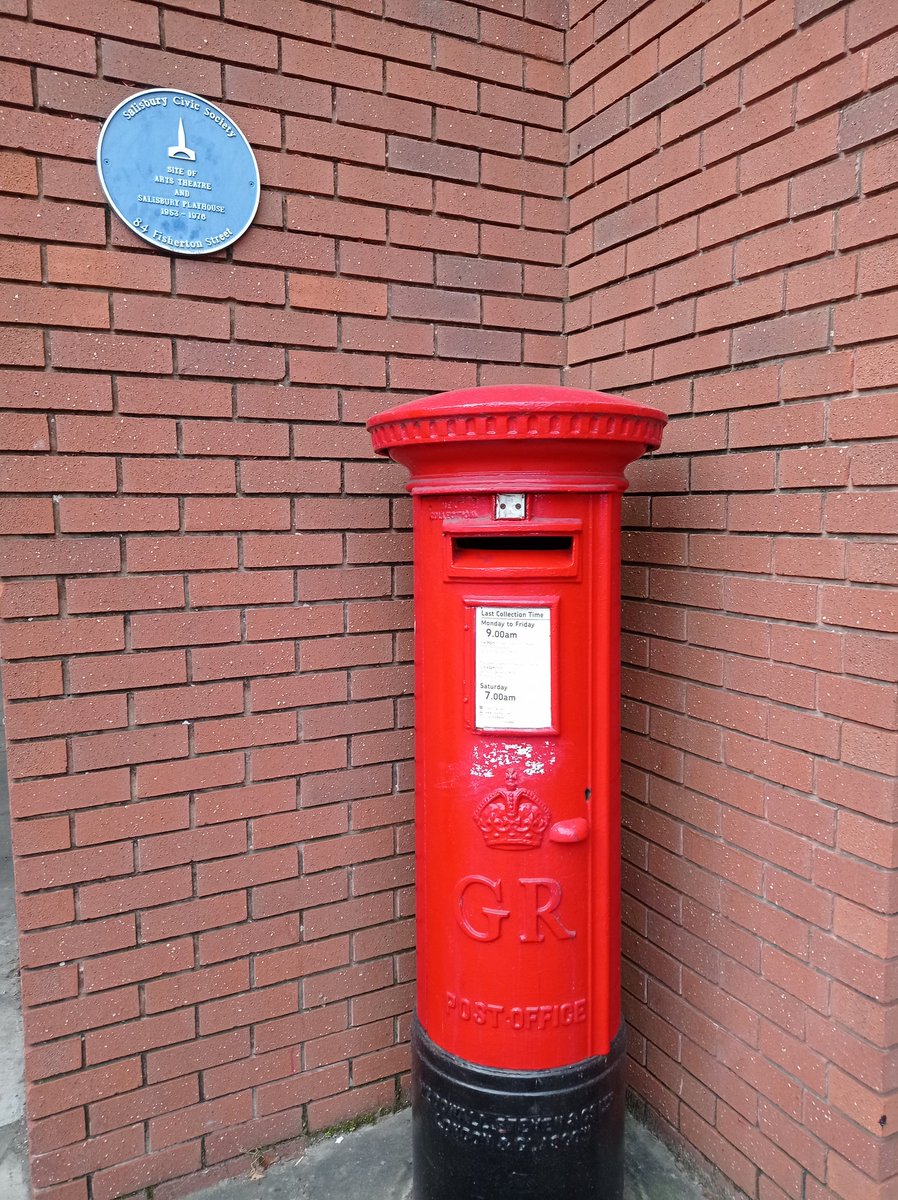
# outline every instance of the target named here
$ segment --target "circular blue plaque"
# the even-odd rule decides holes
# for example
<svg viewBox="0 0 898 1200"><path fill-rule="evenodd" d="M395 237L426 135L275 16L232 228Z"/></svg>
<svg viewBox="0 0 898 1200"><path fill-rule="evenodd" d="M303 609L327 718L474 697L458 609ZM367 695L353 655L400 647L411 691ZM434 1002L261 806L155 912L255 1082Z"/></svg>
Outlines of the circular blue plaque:
<svg viewBox="0 0 898 1200"><path fill-rule="evenodd" d="M162 88L142 91L121 102L105 120L99 136L97 159L100 181L111 206L132 231L154 246L174 254L201 255L216 252L234 243L251 224L259 204L260 182L256 158L242 131L215 104L189 92Z"/></svg>

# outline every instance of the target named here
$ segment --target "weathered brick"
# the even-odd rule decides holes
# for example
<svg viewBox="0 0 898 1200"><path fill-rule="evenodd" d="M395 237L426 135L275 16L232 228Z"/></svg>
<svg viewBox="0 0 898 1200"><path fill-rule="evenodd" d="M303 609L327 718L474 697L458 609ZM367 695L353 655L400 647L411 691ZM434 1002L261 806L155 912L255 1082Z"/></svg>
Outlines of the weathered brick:
<svg viewBox="0 0 898 1200"><path fill-rule="evenodd" d="M118 400L119 410L124 413L187 415L199 417L231 416L232 407L230 386L222 383L168 379L163 389L156 382L132 377L120 377L118 381Z"/></svg>
<svg viewBox="0 0 898 1200"><path fill-rule="evenodd" d="M155 941L207 929L214 920L228 923L243 920L247 914L246 896L242 893L234 893L210 899L194 900L160 908L156 911L143 914L141 924L143 940Z"/></svg>
<svg viewBox="0 0 898 1200"><path fill-rule="evenodd" d="M66 596L69 613L172 609L178 609L185 604L184 582L179 577L146 575L134 578L114 578L108 577L68 580L66 584Z"/></svg>
<svg viewBox="0 0 898 1200"><path fill-rule="evenodd" d="M30 456L9 454L0 464L0 484L6 492L39 492L70 493L96 492L107 493L116 491L114 459L106 458L58 458L47 456Z"/></svg>
<svg viewBox="0 0 898 1200"><path fill-rule="evenodd" d="M798 75L805 74L842 54L845 47L843 14L835 13L788 38L756 59L744 69L744 100L749 101L786 83ZM777 6L782 12L785 6Z"/></svg>
<svg viewBox="0 0 898 1200"><path fill-rule="evenodd" d="M124 645L123 620L119 617L99 617L46 620L27 624L6 623L2 630L3 649L4 657L15 659L122 649Z"/></svg>
<svg viewBox="0 0 898 1200"><path fill-rule="evenodd" d="M96 500L67 497L60 501L60 523L63 532L71 533L153 531L178 529L179 520L177 500L148 500L120 497Z"/></svg>
<svg viewBox="0 0 898 1200"><path fill-rule="evenodd" d="M147 1155L121 1165L109 1167L96 1173L93 1186L97 1200L112 1200L131 1191L148 1186L154 1186L158 1192L165 1181L192 1174L200 1170L202 1159L201 1141L197 1140L170 1149Z"/></svg>
<svg viewBox="0 0 898 1200"><path fill-rule="evenodd" d="M150 981L145 987L147 1012L154 1013L201 1002L211 997L225 996L245 990L248 986L248 967L246 959L222 966L201 968L165 979Z"/></svg>
<svg viewBox="0 0 898 1200"><path fill-rule="evenodd" d="M155 979L192 967L194 960L193 939L185 938L178 941L174 940L155 946L144 946L114 954L87 963L83 965L84 987L87 993L99 992L122 983L131 983L149 979Z"/></svg>
<svg viewBox="0 0 898 1200"><path fill-rule="evenodd" d="M103 883L82 885L79 889L79 914L83 920L131 910L139 910L189 898L192 891L192 882L189 868L184 867L165 872L148 873ZM142 929L144 939L147 933Z"/></svg>
<svg viewBox="0 0 898 1200"><path fill-rule="evenodd" d="M127 723L126 704L122 696L91 699L75 698L56 700L42 700L18 704L11 708L7 715L6 726L7 737L12 740L83 732L96 729L124 728Z"/></svg>
<svg viewBox="0 0 898 1200"><path fill-rule="evenodd" d="M338 182L337 189L339 197L354 200L362 200L390 207L430 209L433 195L433 183L428 179L394 176L388 172L350 165L339 165L338 170Z"/></svg>
<svg viewBox="0 0 898 1200"><path fill-rule="evenodd" d="M144 1017L138 1021L110 1027L89 1033L85 1038L87 1063L91 1065L180 1042L190 1041L193 1036L195 1026L190 1012L174 1012L156 1017Z"/></svg>
<svg viewBox="0 0 898 1200"><path fill-rule="evenodd" d="M757 323L752 327L736 331L733 342L733 361L737 363L804 352L825 347L829 338L828 313L824 308Z"/></svg>
<svg viewBox="0 0 898 1200"><path fill-rule="evenodd" d="M221 786L242 781L245 769L242 756L233 754L203 756L199 758L139 766L137 774L137 792L140 797L171 794L198 788ZM149 858L155 858L162 850L162 845L159 841L150 844ZM189 860L190 854L184 859L175 857L174 862Z"/></svg>
<svg viewBox="0 0 898 1200"><path fill-rule="evenodd" d="M35 1118L60 1112L79 1104L90 1103L109 1096L120 1096L139 1088L141 1083L139 1058L129 1058L108 1066L102 1066L82 1071L65 1079L41 1084L34 1088L31 1111Z"/></svg>
<svg viewBox="0 0 898 1200"><path fill-rule="evenodd" d="M206 685L192 685L183 688L171 687L141 692L134 700L135 719L139 725L162 721L184 720L238 713L243 709L243 690L237 682Z"/></svg>

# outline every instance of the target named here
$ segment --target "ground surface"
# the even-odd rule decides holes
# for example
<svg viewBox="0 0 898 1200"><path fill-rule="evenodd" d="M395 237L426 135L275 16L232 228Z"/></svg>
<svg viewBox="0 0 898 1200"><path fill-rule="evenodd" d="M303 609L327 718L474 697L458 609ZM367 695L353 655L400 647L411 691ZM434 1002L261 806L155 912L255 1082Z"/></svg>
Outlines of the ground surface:
<svg viewBox="0 0 898 1200"><path fill-rule="evenodd" d="M23 1036L19 990L17 938L9 822L6 759L2 720L0 718L0 1196L5 1200L27 1200L30 1195L24 1129Z"/></svg>
<svg viewBox="0 0 898 1200"><path fill-rule="evenodd" d="M411 1113L406 1110L349 1134L323 1140L311 1146L301 1158L273 1166L261 1180L242 1179L230 1181L199 1193L195 1200L377 1200L411 1200ZM628 1117L626 1149L626 1177L624 1200L704 1200L706 1193L682 1171L669 1151L645 1128Z"/></svg>

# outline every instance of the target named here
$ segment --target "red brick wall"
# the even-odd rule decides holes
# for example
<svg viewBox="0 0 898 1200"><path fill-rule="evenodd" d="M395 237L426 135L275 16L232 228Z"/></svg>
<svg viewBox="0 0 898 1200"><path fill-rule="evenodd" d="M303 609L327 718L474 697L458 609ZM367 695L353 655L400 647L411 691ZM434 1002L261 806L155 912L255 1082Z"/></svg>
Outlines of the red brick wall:
<svg viewBox="0 0 898 1200"><path fill-rule="evenodd" d="M35 1195L60 1200L112 1199L150 1185L165 1200L247 1167L246 1152L395 1103L402 1085L412 981L410 549L402 472L372 458L363 422L370 413L418 393L500 380L559 381L563 354L563 4L519 4L357 0L338 2L4 0L0 22L2 117L7 148L0 159L0 284L9 327L2 334L3 523L3 647L27 1045L28 1100ZM100 121L120 99L143 86L181 86L220 101L255 145L264 189L256 225L229 252L204 259L171 258L137 241L104 205L93 161Z"/></svg>
<svg viewBox="0 0 898 1200"><path fill-rule="evenodd" d="M762 1200L887 1200L898 1189L898 1025L896 798L895 585L896 461L898 358L898 193L898 7L883 0L652 0L572 1L570 36L569 383L624 391L660 404L673 416L661 454L632 468L625 576L625 1001L631 1031L632 1085L674 1137L691 1144L750 1196Z"/></svg>

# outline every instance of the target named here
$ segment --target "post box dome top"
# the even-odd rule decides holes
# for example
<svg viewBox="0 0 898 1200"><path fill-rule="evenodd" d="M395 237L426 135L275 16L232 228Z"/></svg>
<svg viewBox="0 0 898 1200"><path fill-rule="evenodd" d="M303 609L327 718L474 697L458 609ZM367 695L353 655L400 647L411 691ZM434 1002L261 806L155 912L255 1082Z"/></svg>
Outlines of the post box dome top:
<svg viewBox="0 0 898 1200"><path fill-rule="evenodd" d="M520 385L462 389L411 401L370 418L368 424L375 451L405 465L411 472L409 489L413 492L520 490L622 490L626 485L622 468L648 450L658 448L667 418L663 411L620 397L586 390L556 386Z"/></svg>

